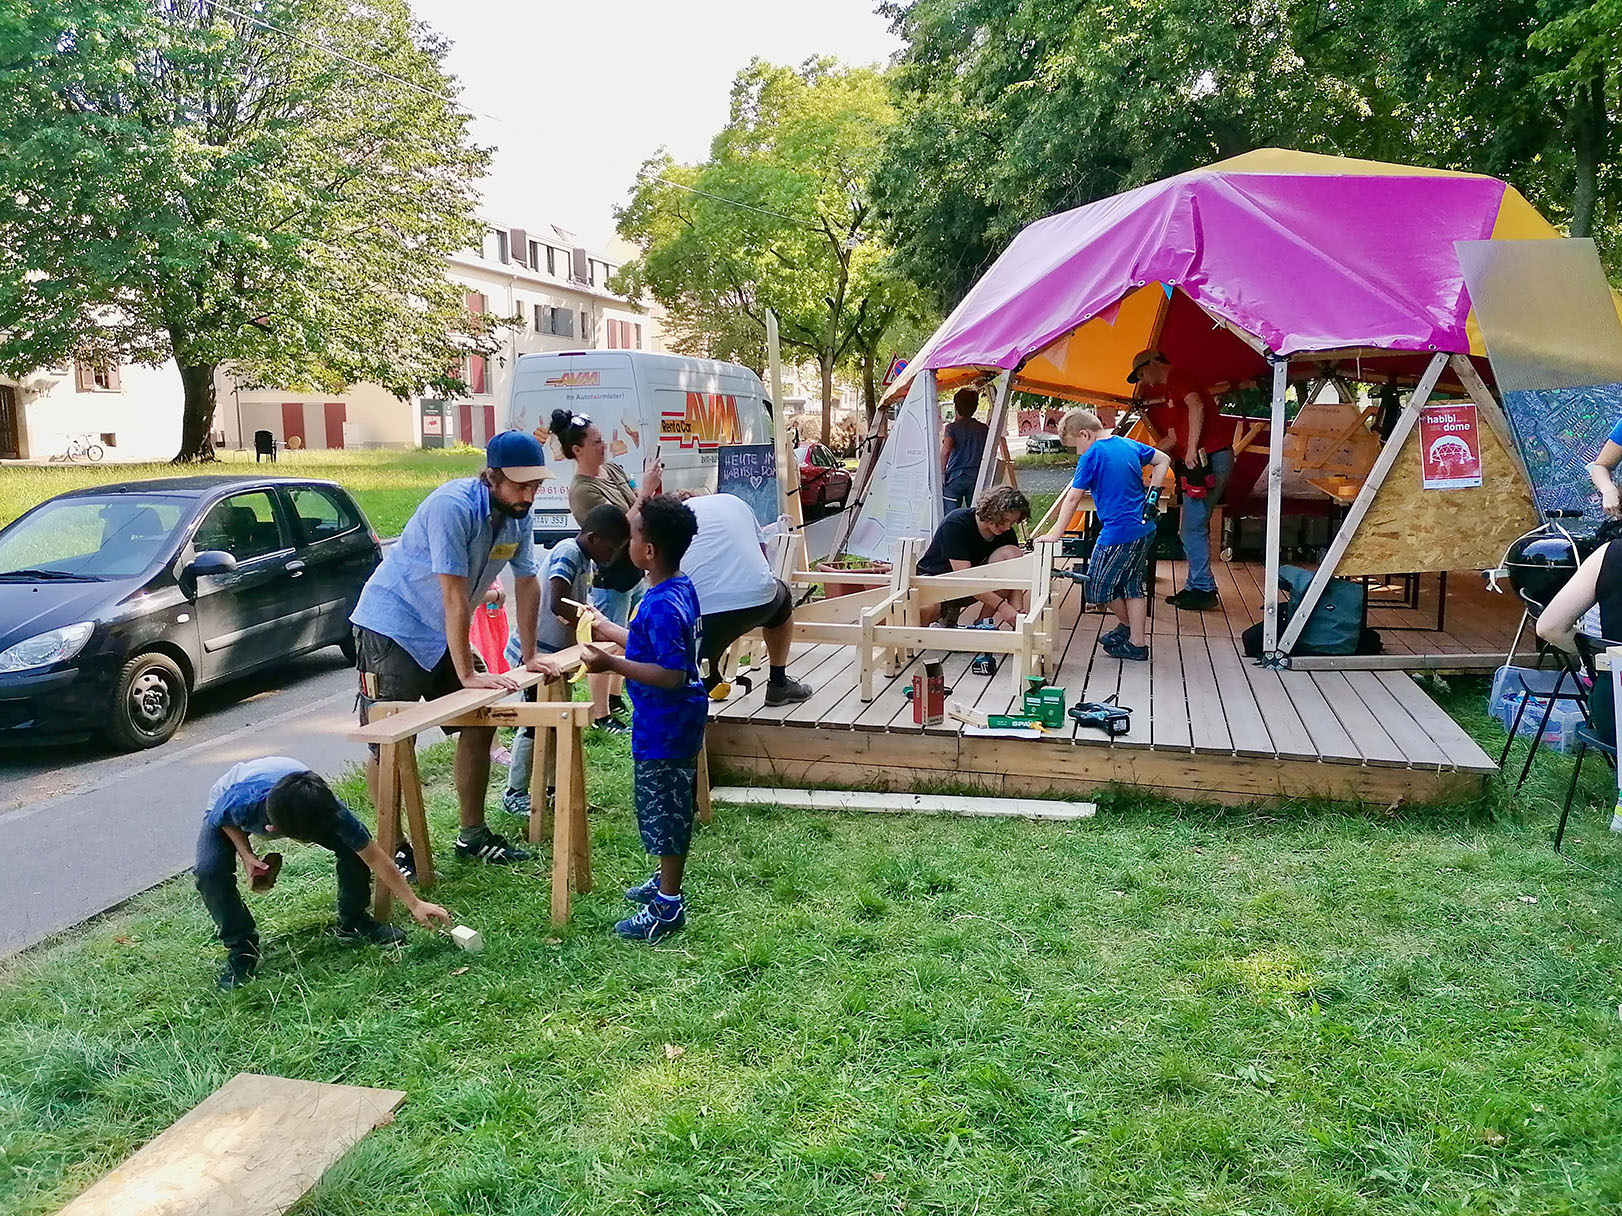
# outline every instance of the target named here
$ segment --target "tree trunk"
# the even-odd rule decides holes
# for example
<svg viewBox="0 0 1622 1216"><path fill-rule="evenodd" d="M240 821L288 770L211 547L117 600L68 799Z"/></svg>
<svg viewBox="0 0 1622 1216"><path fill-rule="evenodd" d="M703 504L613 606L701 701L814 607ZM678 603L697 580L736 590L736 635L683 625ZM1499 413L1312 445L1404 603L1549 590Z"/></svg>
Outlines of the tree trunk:
<svg viewBox="0 0 1622 1216"><path fill-rule="evenodd" d="M832 351L824 351L819 353L818 359L821 376L822 398L822 442L832 444L832 418L834 365Z"/></svg>
<svg viewBox="0 0 1622 1216"><path fill-rule="evenodd" d="M865 409L865 421L870 424L878 404L878 392L875 367L876 361L875 351L863 351L861 358L861 370Z"/></svg>
<svg viewBox="0 0 1622 1216"><path fill-rule="evenodd" d="M1579 93L1572 111L1572 126L1575 178L1572 202L1572 216L1569 235L1574 238L1591 237L1597 204L1599 169L1605 154L1607 120L1603 77L1597 75L1579 89Z"/></svg>
<svg viewBox="0 0 1622 1216"><path fill-rule="evenodd" d="M212 461L215 457L212 439L212 430L216 406L216 365L212 363L182 363L180 367L184 398L181 445L172 463L188 463L198 461Z"/></svg>

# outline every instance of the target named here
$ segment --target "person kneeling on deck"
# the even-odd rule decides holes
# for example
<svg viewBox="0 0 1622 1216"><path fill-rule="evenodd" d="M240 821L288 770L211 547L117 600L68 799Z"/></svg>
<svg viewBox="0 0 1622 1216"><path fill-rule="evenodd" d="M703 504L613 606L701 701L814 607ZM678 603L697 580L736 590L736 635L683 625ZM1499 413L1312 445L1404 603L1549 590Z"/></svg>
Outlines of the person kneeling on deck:
<svg viewBox="0 0 1622 1216"><path fill-rule="evenodd" d="M394 926L376 921L369 913L372 871L407 907L419 924L451 923L445 908L419 899L364 826L335 795L320 776L288 757L267 757L235 764L211 788L196 852L195 884L228 952L228 960L216 983L224 990L234 989L255 975L260 961L260 943L255 921L239 893L235 872L239 856L255 891L268 890L279 870L279 853L262 859L252 848L249 835L300 840L319 845L335 854L337 870L338 939L349 944L400 945L407 935Z"/></svg>
<svg viewBox="0 0 1622 1216"><path fill-rule="evenodd" d="M1106 605L1120 623L1100 638L1104 652L1120 660L1141 661L1148 660L1146 572L1151 548L1155 541L1154 507L1149 503L1142 476L1143 465L1153 465L1152 488L1156 498L1171 461L1169 455L1125 436L1113 436L1091 411L1074 411L1061 422L1060 437L1074 444L1080 456L1072 482L1058 505L1055 529L1037 539L1059 541L1084 492L1091 492L1101 529L1088 564L1086 598L1089 604Z"/></svg>
<svg viewBox="0 0 1622 1216"><path fill-rule="evenodd" d="M716 665L734 641L758 627L763 633L770 668L764 704L776 706L807 700L812 694L810 686L787 677L786 667L792 642L793 602L789 586L774 576L767 559L765 543L752 507L736 495L697 493L678 495L697 519L698 531L681 560L681 570L691 580L699 598L702 629L701 657L708 668L703 680L706 690L713 692L721 681Z"/></svg>
<svg viewBox="0 0 1622 1216"><path fill-rule="evenodd" d="M974 507L962 507L947 514L915 566L918 575L939 575L1024 556L1025 551L1012 529L1030 518L1030 504L1024 494L1009 486L990 489ZM974 596L922 607L919 618L925 626L940 620L949 626L972 601L980 604L980 621L993 623L997 628L1011 628L1028 607L1029 590L991 588Z"/></svg>
<svg viewBox="0 0 1622 1216"><path fill-rule="evenodd" d="M463 688L517 690L513 677L489 673L475 658L469 639L472 607L507 566L512 568L520 657L526 664L534 655L540 597L530 512L541 481L549 477L541 444L530 434L510 430L494 437L487 446L487 466L478 477L450 481L436 489L419 505L364 587L351 618L360 683L359 703L363 725L374 702L436 699ZM527 860L531 855L488 828L484 811L495 728L461 728L454 765L461 827L455 846L456 857L498 864ZM416 870L411 846L403 840L395 854L395 863L410 879ZM367 769L372 778L376 765L376 749Z"/></svg>

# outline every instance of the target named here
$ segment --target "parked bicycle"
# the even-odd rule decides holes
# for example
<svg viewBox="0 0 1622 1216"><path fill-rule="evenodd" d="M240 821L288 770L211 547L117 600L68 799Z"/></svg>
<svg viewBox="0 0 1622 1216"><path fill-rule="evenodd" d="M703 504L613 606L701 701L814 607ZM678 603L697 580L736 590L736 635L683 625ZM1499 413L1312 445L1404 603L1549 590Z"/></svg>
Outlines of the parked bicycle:
<svg viewBox="0 0 1622 1216"><path fill-rule="evenodd" d="M100 462L106 453L101 445L94 442L88 433L70 437L65 451L50 458L51 462L70 463L82 460L93 462Z"/></svg>

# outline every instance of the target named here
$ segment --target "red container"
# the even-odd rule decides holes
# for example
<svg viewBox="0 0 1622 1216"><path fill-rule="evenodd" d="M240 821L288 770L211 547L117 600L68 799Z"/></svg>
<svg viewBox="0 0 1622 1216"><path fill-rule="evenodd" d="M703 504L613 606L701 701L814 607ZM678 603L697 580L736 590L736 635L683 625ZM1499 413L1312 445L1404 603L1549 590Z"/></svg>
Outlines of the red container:
<svg viewBox="0 0 1622 1216"><path fill-rule="evenodd" d="M929 662L924 665L924 672L914 674L912 704L914 723L921 726L931 726L941 724L945 717L945 690L943 664L939 662Z"/></svg>

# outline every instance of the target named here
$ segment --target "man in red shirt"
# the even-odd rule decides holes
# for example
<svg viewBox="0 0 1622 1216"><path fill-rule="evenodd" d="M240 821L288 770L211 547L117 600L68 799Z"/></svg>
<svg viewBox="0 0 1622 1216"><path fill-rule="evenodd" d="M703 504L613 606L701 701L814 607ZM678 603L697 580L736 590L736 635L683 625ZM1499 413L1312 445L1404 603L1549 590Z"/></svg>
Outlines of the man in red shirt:
<svg viewBox="0 0 1622 1216"><path fill-rule="evenodd" d="M1208 390L1170 362L1156 349L1140 351L1134 358L1128 381L1141 386L1150 424L1160 434L1162 448L1192 471L1200 468L1202 453L1214 479L1204 497L1183 494L1181 505L1180 535L1189 569L1184 589L1166 599L1177 609L1208 610L1219 603L1211 566L1209 524L1213 508L1220 502L1232 472L1235 420L1223 417Z"/></svg>

